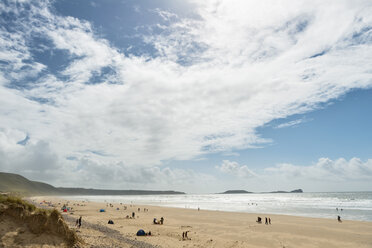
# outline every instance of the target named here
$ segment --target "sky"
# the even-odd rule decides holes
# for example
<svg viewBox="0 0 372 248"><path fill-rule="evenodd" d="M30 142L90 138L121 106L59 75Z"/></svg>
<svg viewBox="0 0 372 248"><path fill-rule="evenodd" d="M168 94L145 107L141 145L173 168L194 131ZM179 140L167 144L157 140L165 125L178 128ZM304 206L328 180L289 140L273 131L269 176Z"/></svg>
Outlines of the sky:
<svg viewBox="0 0 372 248"><path fill-rule="evenodd" d="M0 171L15 173L56 186L113 189L136 189L177 190L189 193L213 193L233 189L242 189L258 192L301 188L307 192L346 191L372 191L372 32L372 1L310 1L180 0L60 0L56 1L32 0L5 0L0 2Z"/></svg>

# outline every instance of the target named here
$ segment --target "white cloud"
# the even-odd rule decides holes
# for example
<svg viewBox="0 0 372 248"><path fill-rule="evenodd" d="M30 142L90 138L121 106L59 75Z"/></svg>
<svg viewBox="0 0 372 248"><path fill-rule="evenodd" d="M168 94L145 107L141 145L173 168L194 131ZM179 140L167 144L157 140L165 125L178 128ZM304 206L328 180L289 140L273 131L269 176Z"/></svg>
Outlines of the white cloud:
<svg viewBox="0 0 372 248"><path fill-rule="evenodd" d="M10 129L0 130L0 171L11 171L16 172L34 179L35 180L51 180L56 179L59 172L63 166L59 161L57 154L51 151L49 144L43 141L29 142L23 145L19 144L19 141L24 140L27 135L20 130Z"/></svg>
<svg viewBox="0 0 372 248"><path fill-rule="evenodd" d="M258 176L245 165L239 165L239 163L232 161L227 160L223 160L223 162L220 166L216 166L217 169L224 173L230 174L235 176L243 178L248 178L254 177Z"/></svg>
<svg viewBox="0 0 372 248"><path fill-rule="evenodd" d="M15 32L7 32L4 28L0 28L0 58L7 61L0 75L0 128L14 128L30 135L32 144L45 143L62 165L66 156L75 156L78 161L89 160L87 167L96 168L101 167L113 171L118 167L145 168L162 165L163 160L188 160L212 152L225 152L263 145L271 140L263 138L256 132L257 128L275 119L303 113L316 109L318 105L336 98L355 88L367 88L372 86L370 66L372 50L369 40L370 34L365 28L372 25L371 6L364 0L357 4L346 1L309 3L305 1L285 1L281 2L259 1L198 1L194 3L197 19L183 18L162 10L157 12L170 22L163 32L144 37L158 52L158 57L126 55L99 35L89 22L70 17L60 16L50 11L50 3L32 1L30 12L22 7L30 3L7 5L0 3L0 11L11 12L18 17ZM34 36L48 40L53 44L52 50L62 50L67 52L69 61L58 73L47 72L47 66L35 61L28 43ZM30 76L28 87L20 89L3 86ZM101 74L104 68L109 68L113 73L100 79L97 84L89 85L92 75ZM243 174L250 175L249 168L237 165L235 169L226 165L223 170L239 171ZM41 104L30 99L48 98L49 104ZM101 151L109 156L94 155L85 151ZM323 56L313 56L324 52ZM163 174L165 169L159 169Z"/></svg>
<svg viewBox="0 0 372 248"><path fill-rule="evenodd" d="M351 181L363 181L365 180L370 181L372 178L372 160L370 159L364 162L358 158L353 158L348 161L344 158L340 158L336 160L332 160L328 158L320 158L314 165L308 166L301 166L289 164L280 164L276 167L266 168L265 171L270 174L288 178L298 178L307 179L321 181L340 181L344 182Z"/></svg>
<svg viewBox="0 0 372 248"><path fill-rule="evenodd" d="M121 162L117 163L108 163L102 160L98 154L95 158L93 153L93 158L86 156L82 158L70 157L67 160L59 158L57 154L51 150L49 144L43 141L33 142L28 142L23 145L18 142L25 139L26 134L19 130L9 129L0 130L0 171L18 173L32 180L37 180L51 183L55 186L72 187L84 187L88 188L92 187L108 189L154 189L165 190L172 189L181 191L187 189L188 192L198 192L201 187L205 187L211 182L215 183L215 177L187 169L178 169L166 167L139 167L127 166Z"/></svg>
<svg viewBox="0 0 372 248"><path fill-rule="evenodd" d="M310 121L306 119L301 118L303 119L299 119L291 121L284 123L282 123L276 126L275 128L279 128L277 129L283 128L296 126L302 123Z"/></svg>
<svg viewBox="0 0 372 248"><path fill-rule="evenodd" d="M216 166L216 169L223 173L233 176L233 180L221 180L217 187L223 186L222 190L233 189L243 189L255 192L265 192L280 190L291 190L300 188L307 192L342 191L352 191L371 190L370 182L372 179L372 159L364 161L358 158L353 158L349 160L342 158L334 160L327 158L320 158L317 162L311 165L296 165L288 163L283 163L272 167L249 169L247 165L241 165L234 161L224 160L220 166Z"/></svg>

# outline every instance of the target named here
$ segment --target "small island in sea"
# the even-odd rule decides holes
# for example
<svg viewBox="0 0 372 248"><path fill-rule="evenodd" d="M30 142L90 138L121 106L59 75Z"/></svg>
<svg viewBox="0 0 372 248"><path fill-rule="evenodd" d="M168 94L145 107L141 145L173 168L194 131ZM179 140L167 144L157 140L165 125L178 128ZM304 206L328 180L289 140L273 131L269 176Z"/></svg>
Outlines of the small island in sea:
<svg viewBox="0 0 372 248"><path fill-rule="evenodd" d="M245 190L228 190L219 194L247 194L252 193L254 192L250 192Z"/></svg>
<svg viewBox="0 0 372 248"><path fill-rule="evenodd" d="M275 191L269 193L303 193L303 190L301 189L294 189L296 190L288 191Z"/></svg>

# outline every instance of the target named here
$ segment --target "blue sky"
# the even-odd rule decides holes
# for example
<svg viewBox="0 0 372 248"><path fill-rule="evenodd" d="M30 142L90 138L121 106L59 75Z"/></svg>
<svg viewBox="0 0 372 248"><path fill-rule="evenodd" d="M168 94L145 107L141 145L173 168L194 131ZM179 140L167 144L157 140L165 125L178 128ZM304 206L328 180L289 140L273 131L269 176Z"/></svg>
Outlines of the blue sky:
<svg viewBox="0 0 372 248"><path fill-rule="evenodd" d="M44 181L55 185L120 189L135 188L158 189L174 189L189 192L217 192L234 188L255 191L289 190L302 187L305 191L335 191L372 190L369 182L372 178L371 138L372 74L371 68L372 48L372 4L368 1L331 1L327 2L287 1L101 1L7 1L0 4L0 171L19 173L31 179Z"/></svg>

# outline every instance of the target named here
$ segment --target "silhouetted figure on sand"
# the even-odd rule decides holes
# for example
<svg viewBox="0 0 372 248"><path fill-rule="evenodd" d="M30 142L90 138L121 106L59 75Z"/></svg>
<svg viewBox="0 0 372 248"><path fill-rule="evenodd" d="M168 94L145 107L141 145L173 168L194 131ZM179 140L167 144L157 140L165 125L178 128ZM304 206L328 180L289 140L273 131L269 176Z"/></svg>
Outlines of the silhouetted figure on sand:
<svg viewBox="0 0 372 248"><path fill-rule="evenodd" d="M191 231L186 231L182 233L182 239L185 240L189 240L188 236L188 232L189 232Z"/></svg>
<svg viewBox="0 0 372 248"><path fill-rule="evenodd" d="M261 218L262 217L257 217L257 221L255 222L259 223L262 223Z"/></svg>

